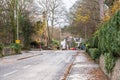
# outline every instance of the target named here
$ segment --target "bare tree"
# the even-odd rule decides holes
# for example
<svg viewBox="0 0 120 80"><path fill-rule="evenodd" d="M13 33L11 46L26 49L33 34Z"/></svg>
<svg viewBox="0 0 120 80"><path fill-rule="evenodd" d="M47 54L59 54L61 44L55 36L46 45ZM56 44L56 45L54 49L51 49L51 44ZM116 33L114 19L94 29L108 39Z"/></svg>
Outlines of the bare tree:
<svg viewBox="0 0 120 80"><path fill-rule="evenodd" d="M61 0L38 0L39 4L39 5L41 12L45 12L46 22L47 22L46 25L47 23L48 35L50 42L53 36L53 33L54 29L53 31L54 26L56 26L60 21L60 20L64 19L63 15L65 15L65 9L63 4ZM49 28L51 26L52 28L51 32Z"/></svg>

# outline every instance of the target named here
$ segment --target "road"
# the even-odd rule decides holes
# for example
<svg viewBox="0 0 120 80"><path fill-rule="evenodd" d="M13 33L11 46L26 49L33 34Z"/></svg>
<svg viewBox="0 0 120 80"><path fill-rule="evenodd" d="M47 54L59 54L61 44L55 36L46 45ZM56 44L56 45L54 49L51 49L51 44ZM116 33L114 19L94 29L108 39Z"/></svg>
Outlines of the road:
<svg viewBox="0 0 120 80"><path fill-rule="evenodd" d="M25 59L21 59L10 63L8 64L1 63L4 65L0 65L0 80L60 80L64 73L67 66L71 63L73 59L73 55L74 55L78 52L76 51L46 51L45 53L44 51L42 55L39 55L31 57ZM42 53L41 51L40 53Z"/></svg>

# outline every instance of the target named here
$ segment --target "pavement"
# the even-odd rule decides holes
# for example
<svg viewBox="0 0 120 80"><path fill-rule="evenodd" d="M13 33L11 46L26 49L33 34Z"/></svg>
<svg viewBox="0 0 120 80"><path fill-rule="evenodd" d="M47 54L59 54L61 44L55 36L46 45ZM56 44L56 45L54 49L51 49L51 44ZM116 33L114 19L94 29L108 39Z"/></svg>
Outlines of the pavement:
<svg viewBox="0 0 120 80"><path fill-rule="evenodd" d="M63 80L108 80L104 73L102 71L97 63L96 63L83 51L84 52L79 52L79 53L76 57L71 67L70 71L69 71L67 76L65 77L67 78Z"/></svg>

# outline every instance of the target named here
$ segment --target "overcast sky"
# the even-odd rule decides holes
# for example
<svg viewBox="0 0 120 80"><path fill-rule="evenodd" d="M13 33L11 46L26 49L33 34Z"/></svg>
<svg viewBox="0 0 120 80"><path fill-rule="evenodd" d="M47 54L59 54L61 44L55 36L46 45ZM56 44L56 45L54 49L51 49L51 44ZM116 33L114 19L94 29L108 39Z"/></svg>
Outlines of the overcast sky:
<svg viewBox="0 0 120 80"><path fill-rule="evenodd" d="M62 0L66 7L67 11L69 11L69 10L73 5L75 2L76 1L78 0ZM38 4L38 2L35 2L38 0L34 0L36 1L34 2ZM39 16L38 19L39 21ZM35 19L37 20L36 17ZM65 25L64 23L63 25ZM37 16L38 16L38 15L37 14Z"/></svg>
<svg viewBox="0 0 120 80"><path fill-rule="evenodd" d="M76 1L78 0L63 0L63 1L65 5L67 10L69 10L69 7L70 9L75 2Z"/></svg>

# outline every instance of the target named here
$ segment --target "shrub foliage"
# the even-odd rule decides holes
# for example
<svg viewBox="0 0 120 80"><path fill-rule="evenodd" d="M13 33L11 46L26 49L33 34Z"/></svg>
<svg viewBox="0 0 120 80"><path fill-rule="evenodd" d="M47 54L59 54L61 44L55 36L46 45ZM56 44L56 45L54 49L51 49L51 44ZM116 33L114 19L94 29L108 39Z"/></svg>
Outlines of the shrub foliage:
<svg viewBox="0 0 120 80"><path fill-rule="evenodd" d="M106 53L104 54L105 58L105 66L107 73L110 73L112 70L115 64L116 58L114 57L113 56L111 53Z"/></svg>
<svg viewBox="0 0 120 80"><path fill-rule="evenodd" d="M22 45L21 44L13 43L12 44L11 43L9 47L13 49L15 52L15 54L20 54L21 52Z"/></svg>
<svg viewBox="0 0 120 80"><path fill-rule="evenodd" d="M95 59L99 58L100 54L98 49L96 48L90 48L89 50L90 56L93 58L91 59Z"/></svg>
<svg viewBox="0 0 120 80"><path fill-rule="evenodd" d="M116 12L110 20L105 23L104 23L101 25L100 26L98 30L93 36L93 37L89 39L89 43L87 44L91 44L89 46L89 48L93 48L88 50L92 56L93 59L97 58L96 55L97 55L97 51L99 52L99 56L101 53L104 54L105 58L105 67L108 73L110 73L112 70L115 64L116 56L119 57L120 55L120 10L116 11ZM98 50L97 49L93 49L96 48L98 48Z"/></svg>

